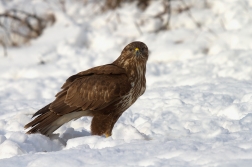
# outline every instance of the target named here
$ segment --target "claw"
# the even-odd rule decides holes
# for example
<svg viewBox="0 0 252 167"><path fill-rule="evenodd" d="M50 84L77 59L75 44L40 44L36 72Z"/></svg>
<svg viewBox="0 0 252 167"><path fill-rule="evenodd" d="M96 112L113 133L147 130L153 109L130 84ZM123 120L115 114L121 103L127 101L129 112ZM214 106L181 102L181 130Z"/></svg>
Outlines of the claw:
<svg viewBox="0 0 252 167"><path fill-rule="evenodd" d="M111 134L109 133L105 133L105 137L107 138L111 136Z"/></svg>

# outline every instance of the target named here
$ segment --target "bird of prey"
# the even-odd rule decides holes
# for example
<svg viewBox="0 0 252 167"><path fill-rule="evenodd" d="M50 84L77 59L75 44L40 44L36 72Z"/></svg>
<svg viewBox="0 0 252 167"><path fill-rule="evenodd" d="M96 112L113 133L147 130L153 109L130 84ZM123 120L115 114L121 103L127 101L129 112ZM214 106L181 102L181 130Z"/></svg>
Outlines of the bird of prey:
<svg viewBox="0 0 252 167"><path fill-rule="evenodd" d="M25 128L32 128L27 132L28 134L35 133L40 133L48 136L65 123L69 122L70 120L77 119L83 116L93 116L91 124L91 135L104 135L107 137L111 136L114 125L123 112L129 108L145 91L146 87L146 81L145 77L146 69L146 65L148 58L148 47L142 42L136 41L129 44L122 50L121 54L113 63L95 67L78 73L69 77L63 85L61 91L57 93L54 101L39 110L33 115L34 119L29 123L25 125Z"/></svg>

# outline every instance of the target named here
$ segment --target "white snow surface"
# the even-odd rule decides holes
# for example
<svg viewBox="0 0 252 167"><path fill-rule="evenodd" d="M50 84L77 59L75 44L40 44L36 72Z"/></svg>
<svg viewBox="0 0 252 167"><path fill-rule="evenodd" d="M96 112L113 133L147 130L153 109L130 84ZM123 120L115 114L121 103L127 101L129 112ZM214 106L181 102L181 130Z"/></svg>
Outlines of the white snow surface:
<svg viewBox="0 0 252 167"><path fill-rule="evenodd" d="M41 36L24 46L16 48L8 48L8 57L0 56L0 167L38 167L121 166L179 166L183 167L202 166L237 167L235 166L251 167L252 161L252 0L222 0L208 1L207 5L201 0L190 0L184 1L191 7L189 12L192 17L186 11L181 13L174 11L170 21L170 30L155 32L156 28L160 27L160 20L152 17L162 10L162 3L158 0L151 2L150 6L143 12L134 4L126 4L114 11L99 13L94 1L90 1L85 6L77 1L66 1L67 11L60 10L56 1L34 1L31 5L38 10L49 8L56 16L55 24L47 28ZM66 79L71 75L95 66L110 63L117 58L126 44L136 40L143 41L149 47L150 53L146 72L147 89L143 96L123 114L115 125L112 136L108 138L90 135L90 126L91 118L84 117L66 124L57 130L51 138L38 134L27 135L23 127L31 120L31 116L40 108L52 101ZM16 7L25 0L5 4L1 4L0 10ZM181 5L180 1L172 1L173 9ZM196 26L195 21L201 24L201 28ZM23 8L30 10L28 4ZM140 31L135 25L140 25ZM42 5L49 2L51 5Z"/></svg>

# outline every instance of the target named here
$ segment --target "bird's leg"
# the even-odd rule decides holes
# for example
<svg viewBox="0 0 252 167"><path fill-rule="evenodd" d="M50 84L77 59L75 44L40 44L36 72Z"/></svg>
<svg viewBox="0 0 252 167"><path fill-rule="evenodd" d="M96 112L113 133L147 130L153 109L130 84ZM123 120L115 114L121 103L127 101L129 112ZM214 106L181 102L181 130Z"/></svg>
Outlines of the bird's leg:
<svg viewBox="0 0 252 167"><path fill-rule="evenodd" d="M97 135L101 136L101 135L105 134L106 137L109 137L111 135L108 130L109 128L110 130L110 121L111 121L113 117L111 117L111 114L105 115L107 114L95 114L92 120L91 125L91 129L92 135Z"/></svg>
<svg viewBox="0 0 252 167"><path fill-rule="evenodd" d="M112 130L114 126L114 125L118 119L121 115L122 114L114 113L116 114L111 113L107 115L102 114L98 114L94 116L92 120L91 127L92 135L103 135L103 134L107 137L111 136L112 134Z"/></svg>
<svg viewBox="0 0 252 167"><path fill-rule="evenodd" d="M111 120L109 129L107 129L107 131L105 133L106 138L111 136L112 135L112 131L115 124L121 115L122 114L117 114L113 115L113 118Z"/></svg>

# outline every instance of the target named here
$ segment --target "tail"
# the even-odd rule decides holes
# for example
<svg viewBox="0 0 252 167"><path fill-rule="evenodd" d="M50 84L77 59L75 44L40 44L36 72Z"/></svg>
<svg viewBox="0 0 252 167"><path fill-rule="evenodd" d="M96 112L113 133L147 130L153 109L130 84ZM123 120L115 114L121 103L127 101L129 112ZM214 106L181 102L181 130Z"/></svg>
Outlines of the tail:
<svg viewBox="0 0 252 167"><path fill-rule="evenodd" d="M60 115L54 114L56 113L51 112L49 108L51 103L49 104L38 111L33 115L33 117L38 116L36 118L32 121L24 126L25 130L26 129L31 127L31 129L25 133L29 134L36 133L41 133L41 134L49 136L51 134L61 126L63 124L55 126L55 121L59 119L57 118L60 118Z"/></svg>
<svg viewBox="0 0 252 167"><path fill-rule="evenodd" d="M44 107L35 113L32 117L37 116L34 120L24 126L25 130L26 129L31 127L31 129L25 133L29 134L36 133L40 133L47 136L51 135L52 133L65 123L66 123L74 119L77 119L83 116L91 116L90 111L75 111L62 115L57 114L49 109L50 105L49 103L48 105Z"/></svg>

